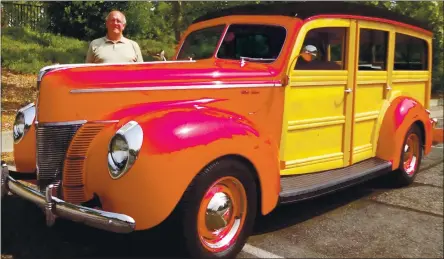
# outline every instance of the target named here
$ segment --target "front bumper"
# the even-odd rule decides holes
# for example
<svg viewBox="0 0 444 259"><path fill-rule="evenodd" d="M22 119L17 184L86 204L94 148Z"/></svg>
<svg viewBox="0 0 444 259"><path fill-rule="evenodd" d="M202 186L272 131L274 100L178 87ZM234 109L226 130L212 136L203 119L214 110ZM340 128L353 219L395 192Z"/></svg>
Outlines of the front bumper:
<svg viewBox="0 0 444 259"><path fill-rule="evenodd" d="M49 185L46 189L44 195L38 191L26 186L13 178L9 174L9 170L7 164L1 164L1 197L3 198L9 192L20 197L32 202L40 207L44 210L46 217L46 224L51 227L55 222L56 217L60 217L63 218L108 231L119 233L128 233L135 230L135 223L134 219L127 215L103 211L73 204L64 201L56 197L52 196L52 190L53 186Z"/></svg>

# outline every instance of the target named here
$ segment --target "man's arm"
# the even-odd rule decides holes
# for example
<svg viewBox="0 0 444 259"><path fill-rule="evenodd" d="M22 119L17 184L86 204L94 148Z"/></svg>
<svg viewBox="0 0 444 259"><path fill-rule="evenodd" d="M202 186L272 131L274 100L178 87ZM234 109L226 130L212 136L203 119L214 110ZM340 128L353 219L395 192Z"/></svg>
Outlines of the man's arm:
<svg viewBox="0 0 444 259"><path fill-rule="evenodd" d="M134 44L136 55L136 62L143 62L143 59L140 48L137 42L134 42Z"/></svg>
<svg viewBox="0 0 444 259"><path fill-rule="evenodd" d="M94 55L92 47L92 41L89 45L89 46L86 57L85 63L94 63Z"/></svg>

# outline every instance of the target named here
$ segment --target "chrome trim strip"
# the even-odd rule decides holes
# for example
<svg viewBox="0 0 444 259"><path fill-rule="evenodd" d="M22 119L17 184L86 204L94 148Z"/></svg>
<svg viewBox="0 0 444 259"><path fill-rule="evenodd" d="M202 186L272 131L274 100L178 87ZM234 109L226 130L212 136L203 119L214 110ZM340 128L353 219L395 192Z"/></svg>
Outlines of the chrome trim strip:
<svg viewBox="0 0 444 259"><path fill-rule="evenodd" d="M268 84L236 84L206 85L180 86L158 86L148 87L150 86L144 87L128 87L106 88L101 88L79 89L74 89L69 92L71 93L85 93L108 92L119 92L140 91L144 91L167 90L178 90L201 89L213 89L236 88L250 88L273 87L279 87L283 84L270 83Z"/></svg>
<svg viewBox="0 0 444 259"><path fill-rule="evenodd" d="M91 121L83 120L79 120L77 121L59 122L52 122L44 123L40 123L37 121L35 121L36 126L37 124L41 126L57 126L70 125L78 124L95 123L102 124L112 123L116 123L120 121L118 120L103 120Z"/></svg>
<svg viewBox="0 0 444 259"><path fill-rule="evenodd" d="M22 184L18 181L9 176L8 166L2 164L1 181L1 192L2 198L9 192L27 200L32 202L42 208L46 216L48 226L51 226L54 222L57 216L93 227L104 230L119 233L128 233L135 230L135 220L131 217L127 215L99 210L68 203L51 195L51 185L46 188L45 195L33 189Z"/></svg>
<svg viewBox="0 0 444 259"><path fill-rule="evenodd" d="M96 121L87 121L90 123L100 123L104 124L111 123L116 123L120 121L118 120L98 120Z"/></svg>
<svg viewBox="0 0 444 259"><path fill-rule="evenodd" d="M56 126L71 125L80 124L84 124L88 121L84 120L77 120L79 121L75 121L59 122L51 122L45 123L37 122L35 123L40 125L38 126Z"/></svg>
<svg viewBox="0 0 444 259"><path fill-rule="evenodd" d="M62 64L46 66L40 69L37 81L41 81L45 73L55 69L73 68L84 67L97 67L106 66L127 65L140 65L153 64L174 63L193 63L197 61L195 60L172 60L168 61L151 61L147 62L129 63L90 63L68 64Z"/></svg>

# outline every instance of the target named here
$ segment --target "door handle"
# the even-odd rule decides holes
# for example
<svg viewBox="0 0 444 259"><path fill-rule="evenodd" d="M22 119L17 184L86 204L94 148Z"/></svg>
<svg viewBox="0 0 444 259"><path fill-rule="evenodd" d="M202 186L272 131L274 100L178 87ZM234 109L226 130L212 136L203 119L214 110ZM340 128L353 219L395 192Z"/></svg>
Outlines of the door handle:
<svg viewBox="0 0 444 259"><path fill-rule="evenodd" d="M351 93L352 91L352 89L348 88L344 91L347 93Z"/></svg>

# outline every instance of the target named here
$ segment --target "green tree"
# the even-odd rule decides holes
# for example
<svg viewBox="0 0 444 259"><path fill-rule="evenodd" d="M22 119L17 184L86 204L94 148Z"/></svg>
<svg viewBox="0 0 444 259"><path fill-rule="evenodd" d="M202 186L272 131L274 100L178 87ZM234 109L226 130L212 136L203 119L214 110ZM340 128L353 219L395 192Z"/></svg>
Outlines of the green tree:
<svg viewBox="0 0 444 259"><path fill-rule="evenodd" d="M423 22L431 27L434 35L432 44L433 52L433 58L432 62L433 66L432 77L432 91L437 92L444 93L444 58L443 54L444 46L444 41L443 34L444 30L443 7L443 1L367 1L366 4L375 5L386 8L388 9Z"/></svg>
<svg viewBox="0 0 444 259"><path fill-rule="evenodd" d="M49 18L49 23L48 28L51 32L84 40L91 40L91 39L103 36L106 32L105 19L106 15L112 10L126 10L129 2L111 1L87 1L81 2L74 1L70 2L47 2L47 11Z"/></svg>

